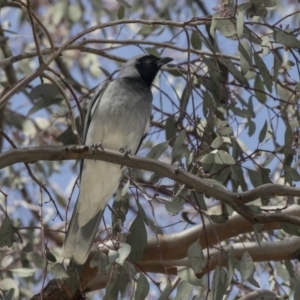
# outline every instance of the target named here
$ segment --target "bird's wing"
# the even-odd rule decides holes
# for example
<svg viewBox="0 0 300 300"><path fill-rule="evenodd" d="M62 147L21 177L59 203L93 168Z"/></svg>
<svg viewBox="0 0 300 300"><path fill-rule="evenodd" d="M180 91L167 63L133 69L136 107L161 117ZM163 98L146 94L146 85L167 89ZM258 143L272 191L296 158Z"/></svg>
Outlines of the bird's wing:
<svg viewBox="0 0 300 300"><path fill-rule="evenodd" d="M147 135L148 129L149 131L150 123L150 117L145 126L144 133L140 141L136 151L135 150L135 155L136 155L140 148L143 142Z"/></svg>
<svg viewBox="0 0 300 300"><path fill-rule="evenodd" d="M96 108L99 104L101 100L101 98L104 92L109 84L110 81L105 81L99 85L94 94L94 95L90 101L86 116L84 126L84 128L83 139L85 143L86 139L86 138L88 130L92 117L94 114Z"/></svg>
<svg viewBox="0 0 300 300"><path fill-rule="evenodd" d="M95 91L95 92L89 103L88 109L86 115L84 123L83 137L83 141L85 145L88 130L92 117L94 114L96 108L99 104L101 100L101 98L104 92L109 84L110 81L106 80L107 81L102 82ZM81 160L80 167L80 177L81 177L83 165L84 160Z"/></svg>
<svg viewBox="0 0 300 300"><path fill-rule="evenodd" d="M79 226L78 221L78 198L69 224L63 247L63 257L70 258L76 255L76 251L74 254L75 247L75 243L79 243L85 241L82 237L86 231L91 229L97 230L101 219L102 211L98 212L94 218L83 227ZM85 143L88 130L91 120L96 108L100 104L101 98L109 83L109 81L104 81L96 90L94 95L90 101L87 113L85 120L84 129L83 139ZM91 248L93 239L82 247L90 249ZM84 160L82 160L80 170L80 177L81 177L83 165ZM76 241L78 238L78 234L81 237L80 242ZM91 235L90 231L87 237ZM78 248L80 249L82 246L81 244ZM95 237L95 233L91 234ZM86 260L86 257L82 258Z"/></svg>

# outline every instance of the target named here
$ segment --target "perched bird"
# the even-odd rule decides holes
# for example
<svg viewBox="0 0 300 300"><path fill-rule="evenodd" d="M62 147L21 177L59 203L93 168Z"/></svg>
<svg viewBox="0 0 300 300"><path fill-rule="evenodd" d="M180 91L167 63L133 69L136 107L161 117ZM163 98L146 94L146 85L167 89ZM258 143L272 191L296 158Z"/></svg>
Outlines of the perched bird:
<svg viewBox="0 0 300 300"><path fill-rule="evenodd" d="M114 150L126 149L133 153L137 152L145 135L149 129L152 101L151 84L161 67L174 59L168 57L158 58L152 55L137 55L126 62L115 80L103 82L96 91L90 103L85 123L84 136L84 142L88 145L100 143L102 147ZM87 258L94 241L105 206L117 189L124 170L118 165L102 161L84 160L81 167L80 192L67 232L63 247L63 257L72 258L79 264L83 264Z"/></svg>

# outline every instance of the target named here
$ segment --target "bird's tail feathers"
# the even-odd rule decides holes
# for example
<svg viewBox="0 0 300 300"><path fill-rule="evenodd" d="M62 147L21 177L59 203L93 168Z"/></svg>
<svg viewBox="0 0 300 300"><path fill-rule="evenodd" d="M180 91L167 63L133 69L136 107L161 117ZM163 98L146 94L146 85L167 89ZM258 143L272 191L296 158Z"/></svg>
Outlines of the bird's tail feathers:
<svg viewBox="0 0 300 300"><path fill-rule="evenodd" d="M66 258L72 258L79 264L84 264L88 256L93 244L94 239L97 233L100 221L103 214L103 210L99 211L88 223L81 227L78 224L78 219L77 204L76 204L68 229L66 237L63 246L62 252L62 256Z"/></svg>
<svg viewBox="0 0 300 300"><path fill-rule="evenodd" d="M103 214L103 210L101 210L86 224L80 228L77 234L76 241L74 246L73 257L75 261L79 264L84 264L86 260L93 245L94 240L96 235L98 231L99 224L101 220Z"/></svg>

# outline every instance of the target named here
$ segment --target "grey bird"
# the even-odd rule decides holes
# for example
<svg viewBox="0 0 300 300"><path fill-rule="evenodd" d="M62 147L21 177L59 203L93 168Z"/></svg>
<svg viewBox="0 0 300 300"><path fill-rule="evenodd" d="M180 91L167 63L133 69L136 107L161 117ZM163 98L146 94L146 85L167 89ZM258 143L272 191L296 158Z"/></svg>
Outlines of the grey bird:
<svg viewBox="0 0 300 300"><path fill-rule="evenodd" d="M174 59L168 57L158 58L152 55L139 55L132 58L125 63L116 79L110 82L106 81L100 84L91 100L85 121L84 138L85 145L90 145L100 143L102 147L114 150L127 149L133 153L137 152L144 137L147 133L150 123L152 100L151 85L161 67ZM87 259L97 233L100 221L107 203L118 188L124 169L119 165L101 161L83 160L81 167L80 192L67 232L63 247L63 257L72 258L79 264L83 264Z"/></svg>

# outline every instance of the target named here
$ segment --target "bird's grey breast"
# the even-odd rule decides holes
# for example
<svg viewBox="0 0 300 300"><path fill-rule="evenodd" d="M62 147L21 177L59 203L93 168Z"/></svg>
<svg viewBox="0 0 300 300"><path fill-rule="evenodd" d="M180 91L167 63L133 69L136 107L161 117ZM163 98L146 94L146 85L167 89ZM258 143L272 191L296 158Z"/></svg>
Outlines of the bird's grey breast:
<svg viewBox="0 0 300 300"><path fill-rule="evenodd" d="M126 147L134 153L136 150L148 124L151 112L152 94L150 88L141 81L128 78L118 78L109 84L103 93L99 102L94 111L87 135L86 144L101 143L103 147L111 149L119 150L120 147Z"/></svg>

